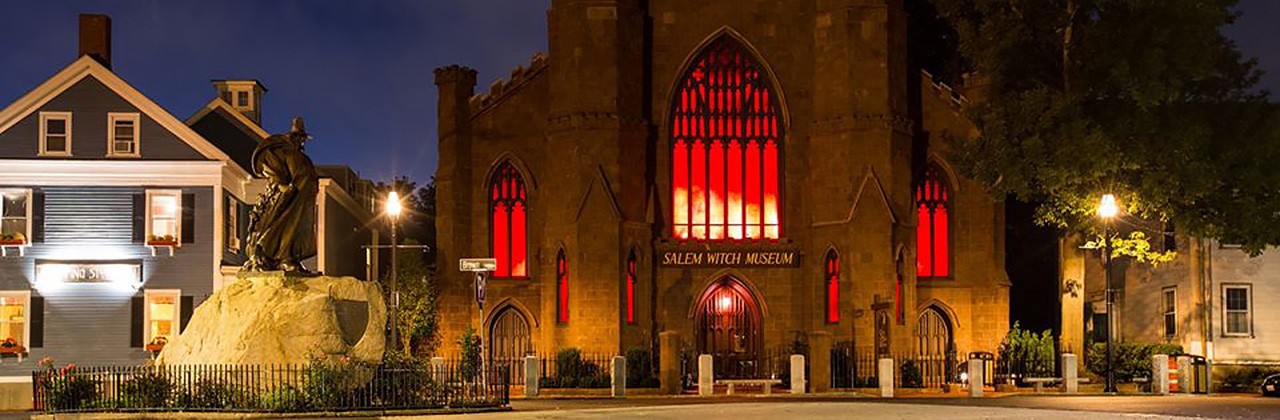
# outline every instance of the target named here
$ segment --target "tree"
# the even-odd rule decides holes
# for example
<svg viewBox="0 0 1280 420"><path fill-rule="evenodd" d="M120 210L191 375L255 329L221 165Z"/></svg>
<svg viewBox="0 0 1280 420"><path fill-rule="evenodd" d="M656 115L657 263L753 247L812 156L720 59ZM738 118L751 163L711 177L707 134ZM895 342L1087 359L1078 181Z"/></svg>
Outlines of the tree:
<svg viewBox="0 0 1280 420"><path fill-rule="evenodd" d="M1245 58L1219 30L1236 19L1233 0L934 0L934 4L956 33L963 61L985 80L980 100L966 112L981 133L975 138L950 138L955 164L966 175L989 186L995 194L1040 203L1036 216L1039 223L1080 231L1097 229L1093 211L1101 194L1114 193L1135 218L1127 221L1149 231L1163 231L1167 222L1181 233L1239 243L1255 254L1268 244L1280 244L1280 173L1271 164L1280 154L1280 113L1267 100L1268 92L1255 90L1259 74L1254 60Z"/></svg>
<svg viewBox="0 0 1280 420"><path fill-rule="evenodd" d="M381 200L385 200L387 193L394 188L399 194L403 203L403 209L398 223L401 239L398 244L411 246L422 245L426 248L417 247L397 249L397 276L400 304L397 321L401 332L401 342L395 345L416 356L431 356L440 343L438 309L437 302L439 291L436 272L435 187L434 177L423 187L405 177L397 177L391 184L379 183L375 186ZM384 285L389 283L389 265L384 271Z"/></svg>

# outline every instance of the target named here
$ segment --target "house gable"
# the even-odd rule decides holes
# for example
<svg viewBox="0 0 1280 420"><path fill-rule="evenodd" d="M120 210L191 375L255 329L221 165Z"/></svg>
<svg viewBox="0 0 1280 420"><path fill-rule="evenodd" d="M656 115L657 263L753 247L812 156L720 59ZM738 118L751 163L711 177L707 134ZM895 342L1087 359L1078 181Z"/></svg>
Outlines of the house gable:
<svg viewBox="0 0 1280 420"><path fill-rule="evenodd" d="M268 136L259 126L246 119L239 113L233 110L220 99L214 99L211 103L191 117L186 122L190 127L229 156L235 164L246 170L250 170L252 153L260 142Z"/></svg>

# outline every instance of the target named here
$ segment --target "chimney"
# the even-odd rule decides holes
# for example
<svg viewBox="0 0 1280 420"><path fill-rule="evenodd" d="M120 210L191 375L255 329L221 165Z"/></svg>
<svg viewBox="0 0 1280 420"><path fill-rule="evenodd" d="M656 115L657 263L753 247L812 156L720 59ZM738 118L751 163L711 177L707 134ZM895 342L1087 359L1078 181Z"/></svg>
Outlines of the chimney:
<svg viewBox="0 0 1280 420"><path fill-rule="evenodd" d="M111 21L108 16L100 14L79 14L79 56L89 55L107 68L111 69Z"/></svg>
<svg viewBox="0 0 1280 420"><path fill-rule="evenodd" d="M258 80L250 79L217 79L212 81L219 96L233 108L255 123L261 125L261 106L262 96L268 90Z"/></svg>

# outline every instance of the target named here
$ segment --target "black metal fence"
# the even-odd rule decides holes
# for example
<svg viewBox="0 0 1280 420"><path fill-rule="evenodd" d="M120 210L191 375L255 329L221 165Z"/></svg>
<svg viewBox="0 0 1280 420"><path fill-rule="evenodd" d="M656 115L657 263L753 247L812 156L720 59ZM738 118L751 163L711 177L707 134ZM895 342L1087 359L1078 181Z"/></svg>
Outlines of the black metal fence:
<svg viewBox="0 0 1280 420"><path fill-rule="evenodd" d="M612 354L573 352L577 354L564 356L542 354L534 355L539 368L538 386L545 388L608 388L611 384ZM496 368L503 368L511 385L524 385L526 380L525 357L519 358L499 358L491 359L487 363ZM452 363L454 359L447 359Z"/></svg>
<svg viewBox="0 0 1280 420"><path fill-rule="evenodd" d="M431 366L426 365L403 367L372 366L351 363L317 363L305 365L196 365L139 367L97 366L39 370L32 373L35 410L47 413L85 411L204 411L291 412L498 407L509 403L508 371L502 366L485 369L455 363Z"/></svg>
<svg viewBox="0 0 1280 420"><path fill-rule="evenodd" d="M878 358L883 357L891 357L894 361L894 386L905 388L942 388L946 383L959 383L958 370L959 366L954 357L949 355L935 355L911 353L899 353L887 356L880 356L871 351L859 351L849 342L839 342L831 350L831 383L833 388L871 388L878 387Z"/></svg>

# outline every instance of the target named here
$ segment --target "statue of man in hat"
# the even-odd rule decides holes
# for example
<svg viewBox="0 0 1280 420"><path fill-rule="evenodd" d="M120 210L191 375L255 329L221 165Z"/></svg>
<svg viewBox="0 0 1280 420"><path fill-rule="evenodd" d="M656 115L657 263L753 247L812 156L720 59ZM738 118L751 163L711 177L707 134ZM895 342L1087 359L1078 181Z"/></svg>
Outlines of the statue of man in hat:
<svg viewBox="0 0 1280 420"><path fill-rule="evenodd" d="M267 271L280 270L293 273L311 274L302 264L302 260L314 255L316 242L314 226L318 178L314 165L304 152L304 143L311 138L306 134L302 118L294 117L289 133L271 135L257 146L252 156L252 170L255 176L267 179L268 185L249 215L249 233L247 243L248 260L244 267L247 271Z"/></svg>

